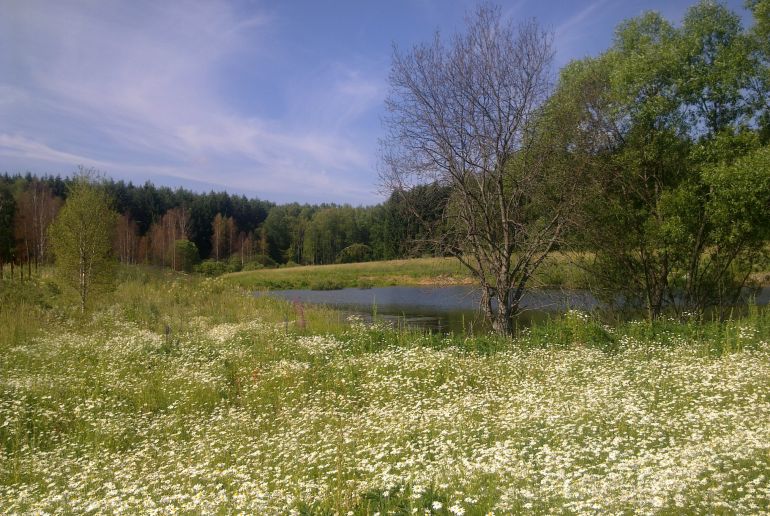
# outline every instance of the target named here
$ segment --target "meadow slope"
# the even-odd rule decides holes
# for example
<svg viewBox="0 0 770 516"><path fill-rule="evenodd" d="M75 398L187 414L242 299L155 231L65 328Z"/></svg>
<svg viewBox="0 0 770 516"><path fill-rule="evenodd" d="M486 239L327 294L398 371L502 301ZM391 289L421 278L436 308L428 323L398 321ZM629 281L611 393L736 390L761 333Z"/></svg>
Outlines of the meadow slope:
<svg viewBox="0 0 770 516"><path fill-rule="evenodd" d="M758 513L770 506L770 321L763 310L722 326L667 323L606 328L584 313L572 312L563 320L530 329L515 340L398 332L382 327L332 325L328 312L252 297L219 280L175 279L131 280L120 285L109 306L81 319L61 306L26 306L42 321L36 330L7 332L0 342L0 512L172 512L293 514L475 514L523 512L629 513Z"/></svg>
<svg viewBox="0 0 770 516"><path fill-rule="evenodd" d="M343 264L299 266L285 268L252 270L227 274L222 277L229 283L251 289L303 289L324 290L351 287L381 287L399 285L444 285L473 284L474 280L469 276L468 272L457 259L449 257L422 258ZM584 274L575 266L570 263L571 255L554 255L543 263L532 281L532 286L543 288L554 287L583 288L587 285Z"/></svg>

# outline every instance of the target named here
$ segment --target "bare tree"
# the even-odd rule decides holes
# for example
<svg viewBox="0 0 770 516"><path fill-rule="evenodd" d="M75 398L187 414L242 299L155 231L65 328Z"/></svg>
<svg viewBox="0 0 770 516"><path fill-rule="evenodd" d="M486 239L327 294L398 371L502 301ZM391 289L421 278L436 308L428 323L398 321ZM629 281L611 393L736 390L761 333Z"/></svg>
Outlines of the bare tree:
<svg viewBox="0 0 770 516"><path fill-rule="evenodd" d="M183 207L177 207L167 211L164 215L161 222L164 229L164 233L167 243L168 254L170 255L170 264L173 270L178 270L177 257L176 241L180 239L187 239L190 226L190 211Z"/></svg>
<svg viewBox="0 0 770 516"><path fill-rule="evenodd" d="M182 206L167 210L160 220L151 225L148 232L149 242L138 240L137 245L137 253L140 257L145 256L146 260L148 250L152 257L152 261L156 264L170 266L173 270L178 270L176 242L181 239L188 240L190 228L190 211Z"/></svg>
<svg viewBox="0 0 770 516"><path fill-rule="evenodd" d="M222 256L224 255L226 246L227 230L227 218L223 217L221 213L217 213L212 223L212 253L216 261L219 261Z"/></svg>
<svg viewBox="0 0 770 516"><path fill-rule="evenodd" d="M238 230L237 226L233 217L227 217L225 220L226 230L226 234L228 253L228 258L241 249L238 246L239 243L238 238Z"/></svg>
<svg viewBox="0 0 770 516"><path fill-rule="evenodd" d="M21 244L21 248L27 260L28 268L34 260L35 268L47 261L49 248L48 229L62 205L62 200L58 197L54 196L50 189L45 183L36 180L29 183L17 200L17 237Z"/></svg>
<svg viewBox="0 0 770 516"><path fill-rule="evenodd" d="M419 184L432 183L449 187L452 192L445 204L441 231L435 232L435 243L462 262L479 282L482 294L481 308L497 332L508 335L513 329L513 317L520 312L520 302L529 279L564 234L566 208L549 181L550 162L546 131L539 127L543 107L550 91L552 51L549 36L533 20L516 26L504 21L499 8L484 4L466 18L466 32L453 36L446 47L438 33L430 43L418 45L406 53L394 49L385 123L388 132L383 141L382 183L391 191L406 191Z"/></svg>
<svg viewBox="0 0 770 516"><path fill-rule="evenodd" d="M137 263L139 244L138 224L133 220L127 211L117 219L113 249L114 254L122 264L132 264Z"/></svg>

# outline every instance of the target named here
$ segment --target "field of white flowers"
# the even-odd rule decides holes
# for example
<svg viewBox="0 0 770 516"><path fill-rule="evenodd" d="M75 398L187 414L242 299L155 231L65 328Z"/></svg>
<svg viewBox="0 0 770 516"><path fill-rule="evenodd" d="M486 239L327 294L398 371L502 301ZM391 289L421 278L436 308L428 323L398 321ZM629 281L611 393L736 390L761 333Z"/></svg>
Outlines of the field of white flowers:
<svg viewBox="0 0 770 516"><path fill-rule="evenodd" d="M651 513L762 513L770 508L770 344L764 316L723 327L720 338L731 343L719 351L663 331L651 339L607 330L615 345L607 350L586 344L580 331L572 331L570 345L546 346L530 334L484 351L472 337L446 337L401 333L358 325L321 335L279 316L263 301L232 318L178 309L169 333L137 316L135 307L120 302L77 323L62 317L32 339L0 350L0 513L133 513L366 514ZM185 287L171 286L165 297L185 300ZM571 326L593 323L576 318Z"/></svg>

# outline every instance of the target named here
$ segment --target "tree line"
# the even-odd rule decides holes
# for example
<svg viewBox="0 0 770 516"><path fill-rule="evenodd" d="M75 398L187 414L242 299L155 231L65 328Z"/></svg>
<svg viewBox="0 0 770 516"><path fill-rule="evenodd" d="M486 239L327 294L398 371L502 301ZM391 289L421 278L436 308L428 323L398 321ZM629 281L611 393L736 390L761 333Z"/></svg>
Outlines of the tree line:
<svg viewBox="0 0 770 516"><path fill-rule="evenodd" d="M268 201L220 192L196 193L182 188L174 189L147 184L138 186L128 182L103 179L97 184L108 198L116 219L112 236L112 253L117 260L126 264L147 264L188 271L194 268L213 274L247 268L271 267L286 264L323 264L409 257L432 252L431 248L414 244L424 239L422 224L408 211L406 197L422 197L424 188L409 192L395 192L386 202L372 206L321 204L315 205L294 203L279 205ZM5 174L0 177L0 274L30 274L39 267L52 261L48 230L77 182L75 178ZM441 215L426 204L423 220Z"/></svg>

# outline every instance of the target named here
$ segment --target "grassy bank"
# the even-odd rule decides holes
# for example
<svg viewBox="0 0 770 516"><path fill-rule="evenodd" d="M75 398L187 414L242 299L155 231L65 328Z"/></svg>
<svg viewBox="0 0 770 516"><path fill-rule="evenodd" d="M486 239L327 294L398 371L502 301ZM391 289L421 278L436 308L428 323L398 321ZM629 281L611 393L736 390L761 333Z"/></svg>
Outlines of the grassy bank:
<svg viewBox="0 0 770 516"><path fill-rule="evenodd" d="M579 311L526 331L516 339L430 335L338 323L325 311L249 296L220 279L208 280L136 271L125 275L117 291L101 300L104 307L83 318L70 310L44 282L27 284L0 313L0 512L215 512L343 514L403 513L472 514L523 512L759 512L770 503L770 316L756 309L744 320L705 326L667 322L606 327Z"/></svg>
<svg viewBox="0 0 770 516"><path fill-rule="evenodd" d="M455 258L417 258L412 259L346 264L307 266L239 272L225 275L226 281L247 289L301 289L324 290L353 287L361 288L400 285L452 285L473 283L466 269ZM549 261L545 262L534 279L533 284L540 287L553 287L580 288L585 286L585 280L581 272L569 262L569 257L555 255Z"/></svg>

